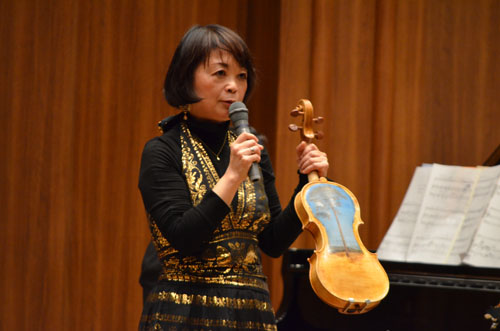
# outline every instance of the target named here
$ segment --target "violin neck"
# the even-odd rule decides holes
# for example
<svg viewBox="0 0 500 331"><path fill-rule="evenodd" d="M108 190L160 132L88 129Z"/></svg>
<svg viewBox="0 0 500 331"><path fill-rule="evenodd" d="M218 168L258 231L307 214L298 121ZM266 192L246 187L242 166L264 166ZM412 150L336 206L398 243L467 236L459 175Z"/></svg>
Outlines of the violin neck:
<svg viewBox="0 0 500 331"><path fill-rule="evenodd" d="M317 171L313 171L308 174L308 180L309 182L316 181L319 179L319 175Z"/></svg>

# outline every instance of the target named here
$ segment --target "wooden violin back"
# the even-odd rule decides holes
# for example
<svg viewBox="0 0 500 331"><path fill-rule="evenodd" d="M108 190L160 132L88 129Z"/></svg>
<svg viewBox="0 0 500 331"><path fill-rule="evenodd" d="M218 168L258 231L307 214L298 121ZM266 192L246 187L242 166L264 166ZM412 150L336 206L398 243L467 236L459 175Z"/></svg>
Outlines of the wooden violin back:
<svg viewBox="0 0 500 331"><path fill-rule="evenodd" d="M306 185L300 193L295 197L295 207L299 217L303 222L303 227L312 233L316 242L316 250L309 259L310 265L310 282L315 293L326 303L338 309L341 313L352 314L364 313L374 308L387 295L389 288L389 281L386 273L375 254L368 251L363 244L359 236L358 226L363 223L360 217L359 205L354 195L345 187L339 184L321 179Z"/></svg>
<svg viewBox="0 0 500 331"><path fill-rule="evenodd" d="M294 202L296 211L305 229L311 232L315 240L316 248L313 254L309 259L310 265L310 281L313 289L320 299L346 314L361 314L373 309L387 294L389 290L389 279L375 253L368 251L362 243L358 230L359 225L363 223L360 216L359 204L356 198L346 187L319 177L317 173L313 171L308 176L309 181L297 195ZM313 118L313 107L309 100L301 99L296 109L290 113L294 117L303 116L302 127L294 124L288 125L291 131L300 131L302 140L311 143L314 138L319 139L324 135L320 132L315 132L312 127L312 123L321 123L323 118Z"/></svg>

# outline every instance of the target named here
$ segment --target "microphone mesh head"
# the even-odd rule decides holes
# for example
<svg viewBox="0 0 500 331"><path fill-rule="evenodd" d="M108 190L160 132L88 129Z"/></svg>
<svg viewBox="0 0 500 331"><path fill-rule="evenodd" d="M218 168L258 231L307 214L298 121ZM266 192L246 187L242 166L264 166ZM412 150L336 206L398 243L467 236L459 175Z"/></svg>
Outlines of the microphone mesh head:
<svg viewBox="0 0 500 331"><path fill-rule="evenodd" d="M248 110L246 106L243 102L235 102L230 105L229 110L229 116L232 122L235 123L238 121L244 120L248 121Z"/></svg>

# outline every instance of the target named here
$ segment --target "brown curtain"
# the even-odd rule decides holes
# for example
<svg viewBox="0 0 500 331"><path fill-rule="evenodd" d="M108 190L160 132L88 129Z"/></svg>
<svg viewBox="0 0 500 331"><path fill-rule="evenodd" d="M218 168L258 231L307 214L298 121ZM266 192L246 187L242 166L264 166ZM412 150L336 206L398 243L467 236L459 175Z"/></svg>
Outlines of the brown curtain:
<svg viewBox="0 0 500 331"><path fill-rule="evenodd" d="M136 329L142 305L138 280L140 264L149 234L137 182L140 154L144 143L157 133L154 123L173 112L164 102L161 91L164 74L175 47L184 32L193 24L220 23L238 31L247 41L254 54L260 79L250 104L251 123L268 137L282 203L286 204L296 183L295 147L299 137L286 129L294 120L287 115L300 98L309 98L326 123L317 127L326 134L317 144L328 153L331 165L329 177L349 188L358 198L365 224L359 228L365 245L372 250L377 247L398 208L415 167L423 162L468 165L480 165L500 142L500 98L497 92L500 88L500 2L494 0L348 1L251 0L125 1L118 0L88 1L9 0L0 2L0 115L1 169L0 294L0 330L81 330ZM273 303L277 309L282 293L279 259L266 258L264 263L271 287ZM314 248L311 235L303 233L293 246Z"/></svg>
<svg viewBox="0 0 500 331"><path fill-rule="evenodd" d="M286 124L293 121L286 111L293 109L300 98L312 100L316 114L326 118L326 123L317 127L326 134L317 144L328 153L331 166L329 177L346 186L356 195L361 207L361 217L366 223L359 228L364 245L370 249L376 249L397 211L416 166L424 162L474 166L482 163L500 142L500 131L496 128L500 122L500 69L498 62L500 55L500 3L496 1L441 0L417 1L319 1L282 1L281 16L277 125L276 132L279 149L275 151L275 170L278 175L278 189L283 198L296 184L289 180L295 173L293 150L298 138L286 130ZM272 265L273 303L279 303L282 293L279 262ZM294 242L295 247L314 248L314 241L310 233L305 233Z"/></svg>

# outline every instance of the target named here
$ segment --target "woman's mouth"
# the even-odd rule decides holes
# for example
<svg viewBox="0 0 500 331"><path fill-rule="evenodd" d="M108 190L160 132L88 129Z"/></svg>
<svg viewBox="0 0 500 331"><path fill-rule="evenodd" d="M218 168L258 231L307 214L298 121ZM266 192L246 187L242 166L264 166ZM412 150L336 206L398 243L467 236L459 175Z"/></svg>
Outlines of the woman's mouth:
<svg viewBox="0 0 500 331"><path fill-rule="evenodd" d="M231 104L235 102L236 101L230 100L223 100L222 103L228 108L229 108Z"/></svg>

